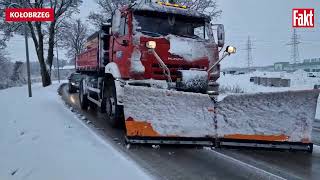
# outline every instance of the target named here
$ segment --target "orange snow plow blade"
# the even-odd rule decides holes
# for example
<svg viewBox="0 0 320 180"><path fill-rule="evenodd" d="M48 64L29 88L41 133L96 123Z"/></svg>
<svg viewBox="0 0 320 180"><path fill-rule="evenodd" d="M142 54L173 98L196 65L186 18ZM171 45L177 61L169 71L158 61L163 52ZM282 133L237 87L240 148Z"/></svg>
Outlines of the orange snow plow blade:
<svg viewBox="0 0 320 180"><path fill-rule="evenodd" d="M127 132L127 136L138 136L155 137L159 137L160 135L155 131L150 123L141 121L135 121L132 119L130 119L125 122Z"/></svg>
<svg viewBox="0 0 320 180"><path fill-rule="evenodd" d="M305 150L310 150L312 124L315 116L317 102L319 91L302 91L270 93L248 94L232 95L228 96L218 103L213 102L208 95L204 94L192 93L146 87L129 86L125 86L124 110L126 121L127 141L131 143L168 144L186 144L216 146L234 146L231 142L236 142L241 146L250 144L250 146L262 147L266 146L267 148L285 144L289 144L289 149L297 149L296 144L309 147Z"/></svg>

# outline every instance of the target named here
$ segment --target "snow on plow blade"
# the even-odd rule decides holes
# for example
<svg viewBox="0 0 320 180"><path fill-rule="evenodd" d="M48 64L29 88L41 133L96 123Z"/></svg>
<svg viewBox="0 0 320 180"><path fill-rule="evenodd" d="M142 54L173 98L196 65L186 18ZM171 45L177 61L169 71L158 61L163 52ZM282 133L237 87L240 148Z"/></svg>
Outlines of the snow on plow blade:
<svg viewBox="0 0 320 180"><path fill-rule="evenodd" d="M217 134L221 137L235 139L246 139L272 141L308 142L311 142L311 138L312 124L314 120L316 111L317 101L319 95L319 91L309 90L311 91L292 91L286 92L264 93L254 94L234 95L228 96L220 102L218 104L217 122L218 130Z"/></svg>
<svg viewBox="0 0 320 180"><path fill-rule="evenodd" d="M128 136L165 137L214 137L216 132L214 118L214 108L215 106L213 102L207 95L192 93L159 89L153 88L130 86L125 86L124 111L126 120L127 134Z"/></svg>
<svg viewBox="0 0 320 180"><path fill-rule="evenodd" d="M235 146L259 148L278 149L301 150L312 152L313 148L311 137L312 127L315 117L319 92L318 90L309 90L307 91L292 91L286 92L264 93L255 94L233 95L227 97L217 104L218 110L216 117L217 119L217 133L219 137L219 146Z"/></svg>
<svg viewBox="0 0 320 180"><path fill-rule="evenodd" d="M158 141L162 143L192 144L207 145L238 146L232 142L237 142L240 146L244 146L240 143L248 144L265 143L270 147L270 143L276 142L281 144L288 143L292 145L303 144L309 145L311 142L311 137L312 123L314 119L319 91L304 91L254 94L232 95L228 96L222 101L215 103L210 99L208 95L175 91L145 87L125 86L124 111L126 120L127 138L133 143L155 143Z"/></svg>

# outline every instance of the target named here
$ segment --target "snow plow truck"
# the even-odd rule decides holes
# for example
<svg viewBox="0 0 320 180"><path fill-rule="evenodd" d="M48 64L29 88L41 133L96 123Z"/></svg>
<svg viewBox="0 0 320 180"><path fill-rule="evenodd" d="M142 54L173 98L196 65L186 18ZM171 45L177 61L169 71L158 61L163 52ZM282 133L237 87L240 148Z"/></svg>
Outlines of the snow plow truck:
<svg viewBox="0 0 320 180"><path fill-rule="evenodd" d="M100 110L113 127L125 128L127 144L171 144L222 147L243 147L289 149L311 151L313 147L311 140L312 125L315 114L319 91L298 91L274 93L246 94L226 96L222 101L217 101L219 93L220 62L226 57L236 52L235 47L225 45L224 25L212 25L210 17L181 5L167 2L142 0L131 3L114 11L111 20L101 25L101 29L89 37L86 44L86 51L76 56L76 71L86 76L80 81L79 94L81 109L96 108Z"/></svg>

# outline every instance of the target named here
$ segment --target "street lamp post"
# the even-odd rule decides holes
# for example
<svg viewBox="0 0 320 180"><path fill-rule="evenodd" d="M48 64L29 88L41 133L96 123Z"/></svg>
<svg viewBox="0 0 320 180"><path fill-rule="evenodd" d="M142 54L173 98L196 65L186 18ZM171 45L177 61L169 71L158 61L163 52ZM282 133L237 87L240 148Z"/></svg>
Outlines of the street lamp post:
<svg viewBox="0 0 320 180"><path fill-rule="evenodd" d="M32 97L31 79L30 66L29 53L28 36L28 30L27 23L29 22L24 22L24 28L25 40L26 56L27 71L28 89L28 93L29 97ZM11 3L8 7L17 6L21 8L24 8L19 4L15 3Z"/></svg>
<svg viewBox="0 0 320 180"><path fill-rule="evenodd" d="M28 34L27 34L28 32L27 27L28 29L27 24L27 22L24 23L25 35L25 40L26 52L26 56L27 70L28 86L28 93L29 97L32 97L31 79L30 66L29 54L28 39Z"/></svg>
<svg viewBox="0 0 320 180"><path fill-rule="evenodd" d="M57 67L58 79L59 84L60 82L60 71L59 58L58 45L58 39L56 43L56 47L57 61Z"/></svg>

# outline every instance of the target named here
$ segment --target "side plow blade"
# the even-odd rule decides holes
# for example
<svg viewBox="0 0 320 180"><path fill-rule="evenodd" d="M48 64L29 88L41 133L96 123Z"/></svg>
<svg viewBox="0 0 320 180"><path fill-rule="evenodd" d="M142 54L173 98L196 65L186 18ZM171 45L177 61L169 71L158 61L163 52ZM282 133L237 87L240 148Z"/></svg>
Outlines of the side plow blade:
<svg viewBox="0 0 320 180"><path fill-rule="evenodd" d="M124 111L126 120L127 140L130 143L165 144L185 144L190 145L230 147L235 146L265 148L298 149L297 146L302 147L302 150L312 150L311 136L312 124L314 119L319 91L303 91L271 93L233 95L228 96L223 100L217 103L213 102L208 95L175 91L144 87L129 86L125 86Z"/></svg>
<svg viewBox="0 0 320 180"><path fill-rule="evenodd" d="M256 94L233 95L228 96L220 102L218 104L219 109L217 115L218 121L218 133L219 137L234 139L246 139L272 141L308 142L311 141L312 124L314 120L316 111L317 101L319 95L319 91L293 91L289 92L264 93Z"/></svg>

